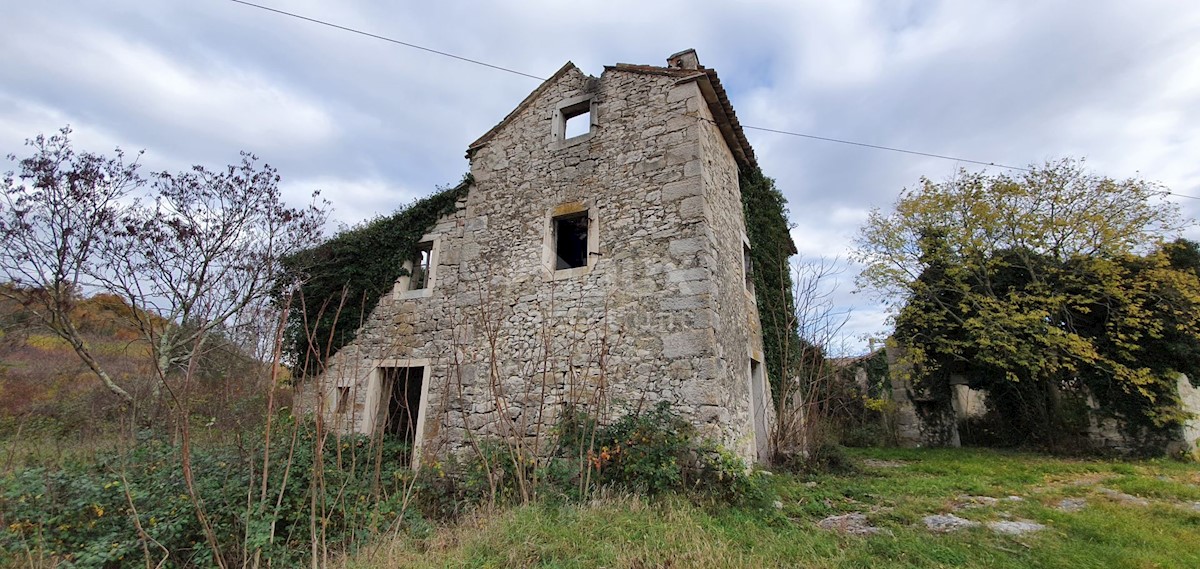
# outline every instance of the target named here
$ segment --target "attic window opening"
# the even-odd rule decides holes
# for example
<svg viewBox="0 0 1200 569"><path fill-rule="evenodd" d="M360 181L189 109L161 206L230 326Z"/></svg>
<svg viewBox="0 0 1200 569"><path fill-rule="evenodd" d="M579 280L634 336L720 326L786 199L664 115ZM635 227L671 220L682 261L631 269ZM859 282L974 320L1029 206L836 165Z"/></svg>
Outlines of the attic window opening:
<svg viewBox="0 0 1200 569"><path fill-rule="evenodd" d="M556 261L555 270L561 270L587 266L588 254L588 212L584 211L553 218L554 240Z"/></svg>
<svg viewBox="0 0 1200 569"><path fill-rule="evenodd" d="M581 136L589 133L591 125L590 105L573 114L569 114L564 110L565 132L565 137L569 139L577 136Z"/></svg>
<svg viewBox="0 0 1200 569"><path fill-rule="evenodd" d="M555 139L561 142L572 140L581 140L592 132L593 120L593 100L589 98L574 98L561 102L556 111L553 132Z"/></svg>
<svg viewBox="0 0 1200 569"><path fill-rule="evenodd" d="M421 290L428 287L431 264L433 242L426 242L418 245L412 260L412 267L409 282L409 290Z"/></svg>

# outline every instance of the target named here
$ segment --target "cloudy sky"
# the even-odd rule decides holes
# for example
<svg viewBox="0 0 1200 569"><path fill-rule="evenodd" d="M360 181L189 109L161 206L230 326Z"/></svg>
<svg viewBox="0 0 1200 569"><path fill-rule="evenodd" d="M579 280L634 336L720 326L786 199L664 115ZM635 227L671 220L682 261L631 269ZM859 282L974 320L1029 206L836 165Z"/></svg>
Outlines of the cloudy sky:
<svg viewBox="0 0 1200 569"><path fill-rule="evenodd" d="M615 62L663 64L667 55L691 47L705 65L717 69L743 124L1017 166L1066 156L1085 157L1092 169L1116 177L1139 175L1165 184L1179 194L1200 196L1200 4L1193 1L829 1L785 0L746 2L741 8L709 0L438 2L258 0L260 4L546 78L568 59L593 76ZM291 18L227 0L8 1L2 10L6 31L0 38L0 154L21 153L24 139L71 124L77 147L100 152L146 149L142 162L151 170L180 169L195 163L217 166L236 161L239 149L253 151L280 169L287 193L298 205L316 188L334 204L334 220L349 225L398 207L460 178L468 167L463 152L539 84L536 80ZM788 196L796 243L805 259L845 259L852 239L871 207L886 208L922 175L939 180L970 164L748 130L761 165ZM838 305L852 311L845 330L858 350L863 336L885 332L885 315L868 294L851 294L856 267L848 266L833 284ZM1186 214L1198 217L1200 200L1179 198Z"/></svg>

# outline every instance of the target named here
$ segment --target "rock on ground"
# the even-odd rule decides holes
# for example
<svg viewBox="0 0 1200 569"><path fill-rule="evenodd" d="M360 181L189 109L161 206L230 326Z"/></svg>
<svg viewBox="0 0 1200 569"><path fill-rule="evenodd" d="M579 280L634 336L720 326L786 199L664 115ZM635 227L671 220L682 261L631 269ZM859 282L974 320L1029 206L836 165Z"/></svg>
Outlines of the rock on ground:
<svg viewBox="0 0 1200 569"><path fill-rule="evenodd" d="M978 507L993 506L999 503L999 499L993 497L983 496L960 495L955 498L954 509L961 509Z"/></svg>
<svg viewBox="0 0 1200 569"><path fill-rule="evenodd" d="M1150 505L1150 501L1146 499L1134 496L1107 488L1099 487L1095 491L1113 500L1121 503L1129 505L1146 506Z"/></svg>
<svg viewBox="0 0 1200 569"><path fill-rule="evenodd" d="M866 515L859 513L851 513L841 515L829 516L816 523L821 529L831 530L850 535L872 535L882 533L890 533L888 530L870 525L867 520Z"/></svg>
<svg viewBox="0 0 1200 569"><path fill-rule="evenodd" d="M1044 530L1046 526L1038 523L1027 520L1017 520L1013 521L1001 521L991 522L986 525L994 532L1006 535L1021 535L1033 532Z"/></svg>
<svg viewBox="0 0 1200 569"><path fill-rule="evenodd" d="M1083 510L1087 504L1086 500L1082 498L1065 498L1056 505L1056 509L1065 512L1077 512Z"/></svg>
<svg viewBox="0 0 1200 569"><path fill-rule="evenodd" d="M964 528L978 526L979 522L968 520L952 514L946 514L944 515L934 515L926 516L923 521L928 530L935 532L942 533L958 530Z"/></svg>

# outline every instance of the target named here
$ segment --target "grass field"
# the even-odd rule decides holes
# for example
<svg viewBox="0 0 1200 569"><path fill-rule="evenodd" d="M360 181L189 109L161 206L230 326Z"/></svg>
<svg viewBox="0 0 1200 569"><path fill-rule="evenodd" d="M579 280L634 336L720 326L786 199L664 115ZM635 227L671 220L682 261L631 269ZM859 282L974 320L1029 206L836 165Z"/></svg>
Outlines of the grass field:
<svg viewBox="0 0 1200 569"><path fill-rule="evenodd" d="M973 449L919 450L873 449L850 452L859 470L853 474L808 476L774 475L768 481L779 501L761 508L734 508L697 505L677 496L654 500L616 495L583 505L541 504L474 514L454 525L415 531L360 552L346 564L361 569L416 567L562 567L566 568L733 567L815 567L842 568L915 567L1044 568L1200 568L1200 466L1169 461L1131 462L1059 459L1037 455ZM823 518L859 512L876 534L855 535L817 525ZM953 515L978 525L939 533L926 529L926 516ZM1005 521L1034 522L1045 529L1021 535L1000 534L986 524Z"/></svg>

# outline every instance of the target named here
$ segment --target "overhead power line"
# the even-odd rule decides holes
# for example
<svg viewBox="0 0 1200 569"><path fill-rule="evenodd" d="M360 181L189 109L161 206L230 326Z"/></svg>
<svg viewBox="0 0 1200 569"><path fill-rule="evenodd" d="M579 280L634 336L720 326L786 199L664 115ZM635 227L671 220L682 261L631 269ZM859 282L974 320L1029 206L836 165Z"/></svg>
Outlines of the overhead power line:
<svg viewBox="0 0 1200 569"><path fill-rule="evenodd" d="M1028 168L1004 165L993 162L988 162L918 151L884 146L807 134L755 126L741 125L743 129L755 130L812 139L850 145L882 150L936 158L980 165L991 166L1029 172Z"/></svg>
<svg viewBox="0 0 1200 569"><path fill-rule="evenodd" d="M547 79L538 76L476 60L402 41L325 21L241 0L229 0L236 3L291 17L348 32L404 46L482 66L542 81Z"/></svg>
<svg viewBox="0 0 1200 569"><path fill-rule="evenodd" d="M229 0L232 2L359 35L411 48L535 80L546 81L547 78L430 48L326 21L242 0ZM993 162L976 160L939 154L879 145L770 128L742 124L743 129L754 130L854 146L980 165L996 167L1019 171L1030 172L1029 168L1005 165ZM1165 191L1167 195L1200 200L1200 197Z"/></svg>

